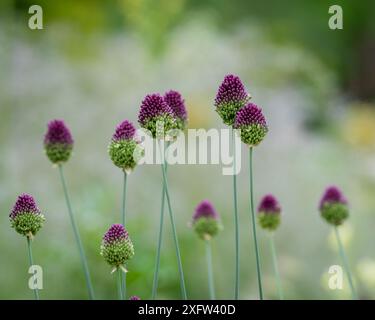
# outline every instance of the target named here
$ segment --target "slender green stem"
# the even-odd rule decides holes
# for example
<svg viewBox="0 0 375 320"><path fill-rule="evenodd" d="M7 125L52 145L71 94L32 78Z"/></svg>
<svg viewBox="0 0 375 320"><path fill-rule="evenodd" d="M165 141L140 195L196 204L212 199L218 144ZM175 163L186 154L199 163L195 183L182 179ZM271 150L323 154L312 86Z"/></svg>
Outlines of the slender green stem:
<svg viewBox="0 0 375 320"><path fill-rule="evenodd" d="M126 223L126 199L127 181L127 174L124 170L123 181L123 188L122 201L122 205L121 220L124 227Z"/></svg>
<svg viewBox="0 0 375 320"><path fill-rule="evenodd" d="M122 211L121 220L124 227L125 227L126 221L126 202L127 178L127 174L124 170L123 177L123 186L122 205ZM126 299L126 273L121 272L120 274L121 276L121 281L123 296L124 299Z"/></svg>
<svg viewBox="0 0 375 320"><path fill-rule="evenodd" d="M159 140L159 149L162 161L161 162L162 171L163 179L163 185L164 185L167 202L168 209L171 222L174 241L177 259L178 261L178 267L180 278L181 293L184 300L188 299L187 298L183 270L179 246L176 228L174 220L173 212L171 207L169 191L167 177L166 172L165 155L165 151L163 146L163 156L161 153L162 148L161 147L161 143Z"/></svg>
<svg viewBox="0 0 375 320"><path fill-rule="evenodd" d="M165 190L164 183L162 189L161 203L160 216L160 220L158 238L157 254L156 255L155 269L153 282L152 295L152 300L156 299L158 284L159 268L160 264L161 248L163 231L164 217L165 197ZM166 162L166 173L168 168L168 167Z"/></svg>
<svg viewBox="0 0 375 320"><path fill-rule="evenodd" d="M338 227L334 227L336 238L338 243L339 251L348 279L351 291L352 299L357 301L358 297L354 286L352 274L350 269L349 265L344 249L340 236L339 232Z"/></svg>
<svg viewBox="0 0 375 320"><path fill-rule="evenodd" d="M29 261L30 267L34 265L33 260L32 250L31 245L31 240L29 236L27 236L28 251ZM34 290L33 288L35 300L39 300L39 295L38 288L35 287Z"/></svg>
<svg viewBox="0 0 375 320"><path fill-rule="evenodd" d="M94 298L94 293L90 277L90 275L87 262L82 243L80 237L78 228L76 224L71 205L68 193L64 176L63 169L61 163L58 167L65 197L70 218L73 230L79 251L83 268L84 270L87 287L89 296L92 301Z"/></svg>
<svg viewBox="0 0 375 320"><path fill-rule="evenodd" d="M233 190L234 208L234 212L235 234L235 294L234 296L236 301L239 299L239 277L240 273L239 250L239 219L238 212L237 189L237 184L236 161L236 152L235 137L235 133L233 129L232 130L232 141L234 165L233 166L234 170L233 175Z"/></svg>
<svg viewBox="0 0 375 320"><path fill-rule="evenodd" d="M273 266L275 275L277 288L280 301L281 300L283 300L283 295L279 271L277 258L276 251L274 243L274 236L272 233L270 236L270 247L272 255Z"/></svg>
<svg viewBox="0 0 375 320"><path fill-rule="evenodd" d="M117 274L117 281L118 295L118 299L120 300L124 300L124 294L122 286L122 272L121 268L118 268L116 272Z"/></svg>
<svg viewBox="0 0 375 320"><path fill-rule="evenodd" d="M252 170L253 147L250 147L249 152L249 164L250 196L250 202L251 212L252 226L254 242L256 256L256 260L257 274L258 282L259 296L260 300L263 300L263 292L261 276L260 258L256 229L256 222L254 209L253 184L253 168Z"/></svg>
<svg viewBox="0 0 375 320"><path fill-rule="evenodd" d="M205 240L206 248L206 252L208 276L208 281L210 297L211 300L215 300L214 277L213 279L213 275L212 258L211 245L211 241L209 240Z"/></svg>

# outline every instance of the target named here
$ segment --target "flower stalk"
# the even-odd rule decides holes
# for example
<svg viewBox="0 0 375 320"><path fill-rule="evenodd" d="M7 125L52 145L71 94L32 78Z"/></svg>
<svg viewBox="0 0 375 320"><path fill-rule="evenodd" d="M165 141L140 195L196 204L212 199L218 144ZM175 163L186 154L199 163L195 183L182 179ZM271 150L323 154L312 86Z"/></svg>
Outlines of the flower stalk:
<svg viewBox="0 0 375 320"><path fill-rule="evenodd" d="M127 176L128 175L124 169L123 178L123 186L122 205L122 218L121 216L122 223L125 227L126 223L126 204ZM126 299L126 273L120 273L121 278L122 292L123 299Z"/></svg>
<svg viewBox="0 0 375 320"><path fill-rule="evenodd" d="M152 300L156 299L158 284L159 271L160 263L161 249L163 234L164 217L165 199L165 187L163 183L161 201L160 218L158 236L158 241L156 258L154 275L152 293ZM167 163L166 164L166 173L168 168Z"/></svg>
<svg viewBox="0 0 375 320"><path fill-rule="evenodd" d="M177 233L175 224L174 217L171 205L166 170L165 151L165 147L161 140L159 140L159 148L161 161L161 165L163 180L163 187L164 185L168 209L171 223L176 254L178 262L178 267L180 279L181 294L183 299L186 300L187 298L184 276L182 264L180 251L179 246Z"/></svg>
<svg viewBox="0 0 375 320"><path fill-rule="evenodd" d="M239 300L239 292L240 272L240 256L239 241L240 237L239 232L239 221L238 208L237 185L236 162L236 151L235 134L232 128L232 138L234 171L233 176L233 190L234 212L235 235L235 295L234 293L235 300Z"/></svg>
<svg viewBox="0 0 375 320"><path fill-rule="evenodd" d="M345 252L341 239L339 231L337 226L335 226L334 229L335 234L338 245L339 252L341 257L348 280L351 292L351 295L353 300L357 300L358 298L356 290L354 286L353 278L351 270L349 266L348 260L346 256Z"/></svg>
<svg viewBox="0 0 375 320"><path fill-rule="evenodd" d="M256 258L256 262L257 276L258 284L259 296L260 300L263 300L263 291L261 275L261 266L259 250L258 242L257 238L256 223L254 208L254 199L253 192L254 194L253 181L253 147L249 147L249 171L250 193L250 208L251 212L252 228L254 243L255 252Z"/></svg>
<svg viewBox="0 0 375 320"><path fill-rule="evenodd" d="M283 300L283 293L281 283L280 275L278 265L276 250L274 242L274 237L273 233L271 233L269 238L270 248L272 256L273 267L275 276L277 289L279 298L281 300Z"/></svg>
<svg viewBox="0 0 375 320"><path fill-rule="evenodd" d="M205 241L206 251L207 267L208 273L208 281L210 297L211 300L215 300L215 295L214 280L213 273L212 260L211 243L210 239L206 239Z"/></svg>
<svg viewBox="0 0 375 320"><path fill-rule="evenodd" d="M33 260L33 259L31 242L32 242L31 236L27 236L27 241L28 251L29 261L30 267L34 265ZM37 287L34 287L33 292L34 290L34 294L35 300L39 300L39 292Z"/></svg>
<svg viewBox="0 0 375 320"><path fill-rule="evenodd" d="M87 288L90 299L93 300L94 298L94 292L89 271L88 265L83 246L75 219L72 209L70 198L68 192L64 175L62 163L58 165L62 185L65 198L70 219L75 238L78 247L82 265L84 271Z"/></svg>

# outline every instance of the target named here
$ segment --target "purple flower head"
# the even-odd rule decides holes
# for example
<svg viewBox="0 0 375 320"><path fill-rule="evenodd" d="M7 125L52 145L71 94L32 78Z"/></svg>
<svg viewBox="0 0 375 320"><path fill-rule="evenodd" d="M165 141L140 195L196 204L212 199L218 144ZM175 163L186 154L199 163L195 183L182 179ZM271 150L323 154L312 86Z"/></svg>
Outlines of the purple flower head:
<svg viewBox="0 0 375 320"><path fill-rule="evenodd" d="M325 203L339 203L345 205L347 205L347 200L344 196L339 188L335 186L329 186L325 191L320 201L320 203L319 208L322 209Z"/></svg>
<svg viewBox="0 0 375 320"><path fill-rule="evenodd" d="M211 218L215 219L216 221L219 217L218 214L215 209L213 205L210 201L206 200L204 200L200 203L199 203L195 210L195 212L193 216L193 220L194 222L200 218L202 217Z"/></svg>
<svg viewBox="0 0 375 320"><path fill-rule="evenodd" d="M124 120L124 121L117 125L116 130L112 137L112 140L115 141L126 140L130 140L134 138L136 132L136 128L134 127L133 123L127 120Z"/></svg>
<svg viewBox="0 0 375 320"><path fill-rule="evenodd" d="M280 214L281 210L280 206L277 200L273 195L269 194L263 197L258 207L258 213L275 214Z"/></svg>
<svg viewBox="0 0 375 320"><path fill-rule="evenodd" d="M142 300L137 296L132 296L128 299L131 300Z"/></svg>
<svg viewBox="0 0 375 320"><path fill-rule="evenodd" d="M240 78L237 76L230 74L231 75L226 75L218 90L215 100L215 106L219 108L221 104L234 103L240 103L248 100L248 95L242 82Z"/></svg>
<svg viewBox="0 0 375 320"><path fill-rule="evenodd" d="M107 245L109 245L115 242L123 240L127 240L129 236L127 231L126 230L123 225L119 224L113 224L105 234L103 238L103 242Z"/></svg>
<svg viewBox="0 0 375 320"><path fill-rule="evenodd" d="M184 100L179 92L173 90L167 91L164 96L164 100L169 106L172 110L174 116L183 121L187 121L187 112L185 107Z"/></svg>
<svg viewBox="0 0 375 320"><path fill-rule="evenodd" d="M42 228L45 220L44 216L38 208L34 199L31 195L27 194L21 194L18 198L9 216L11 224L15 231L24 236L27 236L30 240Z"/></svg>
<svg viewBox="0 0 375 320"><path fill-rule="evenodd" d="M11 220L13 220L20 214L28 213L37 214L37 215L42 213L40 212L39 208L38 208L34 199L31 195L24 193L19 196L15 204L14 205L12 210L9 216Z"/></svg>
<svg viewBox="0 0 375 320"><path fill-rule="evenodd" d="M168 114L172 116L174 115L172 109L168 105L160 94L156 93L146 96L142 102L139 113L138 120L141 126L144 126L149 120L162 115Z"/></svg>
<svg viewBox="0 0 375 320"><path fill-rule="evenodd" d="M267 124L261 108L260 108L256 105L252 103L248 103L248 104L239 110L236 115L234 127L236 128L240 128L244 126L249 126L255 124L260 125L263 127L267 127Z"/></svg>
<svg viewBox="0 0 375 320"><path fill-rule="evenodd" d="M44 143L45 145L56 144L69 145L73 145L73 141L74 142L69 129L65 124L66 123L62 120L53 120L48 123L48 128L44 138Z"/></svg>

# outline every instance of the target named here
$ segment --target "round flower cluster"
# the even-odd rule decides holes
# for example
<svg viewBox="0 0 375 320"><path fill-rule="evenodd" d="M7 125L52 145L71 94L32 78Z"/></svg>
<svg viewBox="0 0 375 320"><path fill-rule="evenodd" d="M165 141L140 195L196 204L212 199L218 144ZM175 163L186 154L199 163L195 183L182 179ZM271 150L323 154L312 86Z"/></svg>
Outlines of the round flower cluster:
<svg viewBox="0 0 375 320"><path fill-rule="evenodd" d="M256 105L252 103L249 103L238 111L235 119L234 128L241 130L241 139L243 142L251 147L256 146L263 140L268 131L266 121L261 109Z"/></svg>
<svg viewBox="0 0 375 320"><path fill-rule="evenodd" d="M118 167L122 169L126 172L131 172L135 167L137 163L135 156L136 148L140 146L135 136L136 130L133 124L129 120L125 120L116 127L115 132L112 137L111 141L108 148L109 155L114 164Z"/></svg>
<svg viewBox="0 0 375 320"><path fill-rule="evenodd" d="M124 264L134 256L134 248L131 240L128 234L123 225L119 224L113 224L105 234L103 237L102 241L100 254L102 255L108 264L116 268L126 269L125 268Z"/></svg>
<svg viewBox="0 0 375 320"><path fill-rule="evenodd" d="M69 129L68 129L63 120L53 120L48 123L48 128L44 138L44 148L47 156L51 162L55 164L59 164L67 161L70 157L73 147L74 142Z"/></svg>
<svg viewBox="0 0 375 320"><path fill-rule="evenodd" d="M171 139L170 132L177 129L177 123L176 118L172 109L166 102L160 94L156 93L155 94L147 95L142 102L138 118L138 121L141 127L145 129L150 133L153 138L164 139Z"/></svg>
<svg viewBox="0 0 375 320"><path fill-rule="evenodd" d="M45 220L44 216L38 208L34 199L31 195L27 194L23 194L18 197L16 202L13 207L9 216L11 222L11 226L20 234L31 238L41 229Z"/></svg>
<svg viewBox="0 0 375 320"><path fill-rule="evenodd" d="M323 218L329 223L336 226L340 225L348 218L349 214L348 204L346 199L343 195L339 188L335 186L329 186L325 191L320 201L319 209Z"/></svg>
<svg viewBox="0 0 375 320"><path fill-rule="evenodd" d="M171 109L176 119L177 125L177 129L182 130L186 129L187 121L187 112L184 101L180 93L176 91L172 90L166 92L164 96L165 101Z"/></svg>
<svg viewBox="0 0 375 320"><path fill-rule="evenodd" d="M210 240L214 236L220 231L221 227L219 220L219 216L211 202L207 200L203 200L196 208L193 217L193 226L195 231L201 239Z"/></svg>
<svg viewBox="0 0 375 320"><path fill-rule="evenodd" d="M280 217L281 209L279 204L276 198L273 195L269 194L263 197L258 207L258 221L261 227L270 231L276 230L280 223Z"/></svg>
<svg viewBox="0 0 375 320"><path fill-rule="evenodd" d="M240 108L242 108L250 98L250 95L247 93L243 84L239 77L234 75L227 75L224 79L219 88L216 96L214 104L218 113L222 119L225 124L232 126L234 123L236 114Z"/></svg>

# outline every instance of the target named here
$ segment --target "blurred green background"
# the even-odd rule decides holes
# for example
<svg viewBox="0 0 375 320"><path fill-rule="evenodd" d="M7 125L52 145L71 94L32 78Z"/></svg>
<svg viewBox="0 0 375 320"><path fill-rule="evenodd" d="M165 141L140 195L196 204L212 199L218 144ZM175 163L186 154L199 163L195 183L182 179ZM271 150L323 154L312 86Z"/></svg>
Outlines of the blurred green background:
<svg viewBox="0 0 375 320"><path fill-rule="evenodd" d="M350 200L351 216L341 231L361 298L375 298L375 253L373 248L375 219L375 36L374 1L249 1L128 0L106 1L23 1L1 0L0 7L0 299L32 299L32 292L28 288L28 266L26 240L12 230L7 216L19 193L26 192L34 195L47 220L34 242L34 260L44 269L44 288L41 293L41 299L87 299L86 288L56 168L52 167L43 152L42 142L47 122L54 118L64 118L76 139L74 153L65 170L71 196L87 255L97 299L116 299L115 278L99 253L101 238L111 223L119 222L123 173L111 163L106 149L116 124L126 118L136 122L140 102L147 93L175 89L182 92L189 112L190 128L223 128L213 106L216 91L225 74L234 73L241 77L256 103L263 107L271 131L255 153L255 197L257 202L264 193L274 193L280 200L283 210L282 224L275 237L285 295L288 299L338 299L351 297L347 290L328 290L328 267L340 262L331 229L320 218L317 209L319 199L327 184L338 184ZM231 177L222 175L220 165L171 166L169 172L172 203L175 211L189 299L205 299L208 295L204 245L187 225L198 202L205 198L213 201L222 218L224 230L213 242L214 272L218 299L231 299L234 293L234 233ZM151 297L161 192L161 171L158 165L145 165L137 168L128 181L128 229L135 245L136 255L129 264L128 293L146 299ZM241 231L241 299L257 299L256 272L249 213L247 151L243 146L241 173L238 178ZM166 218L158 296L162 299L176 299L180 297L178 273L169 220ZM266 299L277 298L267 235L260 230L261 255ZM333 31L328 28L328 7L333 4L343 5L344 29ZM28 7L33 4L40 4L44 11L44 30L28 29Z"/></svg>

